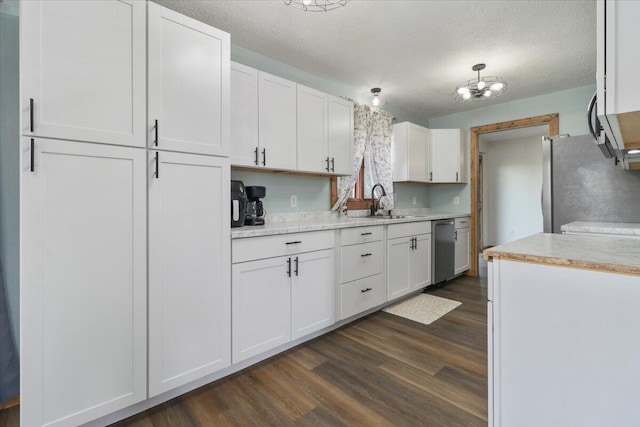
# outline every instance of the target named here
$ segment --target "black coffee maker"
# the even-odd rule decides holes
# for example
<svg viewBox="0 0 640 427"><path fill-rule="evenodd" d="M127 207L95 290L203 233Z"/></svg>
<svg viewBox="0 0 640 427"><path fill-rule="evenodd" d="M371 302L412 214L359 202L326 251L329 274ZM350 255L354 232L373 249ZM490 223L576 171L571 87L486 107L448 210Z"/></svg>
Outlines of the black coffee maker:
<svg viewBox="0 0 640 427"><path fill-rule="evenodd" d="M266 193L266 188L263 186L247 186L246 188L247 199L245 221L245 225L265 225L263 204L260 199L265 197Z"/></svg>
<svg viewBox="0 0 640 427"><path fill-rule="evenodd" d="M238 227L243 226L245 222L247 199L245 187L242 181L231 180L231 227Z"/></svg>

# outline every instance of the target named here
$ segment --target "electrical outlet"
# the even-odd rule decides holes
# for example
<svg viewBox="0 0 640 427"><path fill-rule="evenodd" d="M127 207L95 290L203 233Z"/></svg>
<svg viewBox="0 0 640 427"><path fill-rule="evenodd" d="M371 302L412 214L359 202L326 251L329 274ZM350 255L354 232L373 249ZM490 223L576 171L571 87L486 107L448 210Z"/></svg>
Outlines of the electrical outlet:
<svg viewBox="0 0 640 427"><path fill-rule="evenodd" d="M457 196L456 195L453 199L453 204L455 205L459 205L460 203L460 198Z"/></svg>
<svg viewBox="0 0 640 427"><path fill-rule="evenodd" d="M291 195L290 198L290 207L294 208L297 207L297 195Z"/></svg>
<svg viewBox="0 0 640 427"><path fill-rule="evenodd" d="M417 204L417 201L416 196L413 196L412 199L412 204L415 205Z"/></svg>

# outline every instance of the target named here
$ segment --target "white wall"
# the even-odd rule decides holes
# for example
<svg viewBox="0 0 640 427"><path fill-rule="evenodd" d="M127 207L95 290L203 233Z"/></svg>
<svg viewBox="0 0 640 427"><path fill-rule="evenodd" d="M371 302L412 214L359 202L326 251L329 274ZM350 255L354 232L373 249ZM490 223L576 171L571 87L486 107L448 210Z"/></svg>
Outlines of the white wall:
<svg viewBox="0 0 640 427"><path fill-rule="evenodd" d="M512 140L488 142L481 140L481 150L484 154L484 225L484 246L502 244L543 231L543 219L540 202L542 183L542 147L541 136L537 136Z"/></svg>

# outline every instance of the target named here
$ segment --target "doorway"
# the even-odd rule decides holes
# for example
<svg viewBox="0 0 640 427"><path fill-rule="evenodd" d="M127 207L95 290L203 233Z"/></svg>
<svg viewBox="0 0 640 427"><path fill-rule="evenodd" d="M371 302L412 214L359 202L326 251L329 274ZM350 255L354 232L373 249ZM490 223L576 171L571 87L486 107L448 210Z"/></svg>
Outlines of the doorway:
<svg viewBox="0 0 640 427"><path fill-rule="evenodd" d="M481 181L480 172L480 135L510 130L540 126L545 126L547 129L546 134L551 136L559 134L559 113L545 115L474 127L470 129L470 155L471 163L470 167L471 185L471 260L469 275L477 276L479 272L478 267L482 241L482 212L486 211L486 207L482 207L482 192L479 185ZM483 169L487 170L486 161Z"/></svg>

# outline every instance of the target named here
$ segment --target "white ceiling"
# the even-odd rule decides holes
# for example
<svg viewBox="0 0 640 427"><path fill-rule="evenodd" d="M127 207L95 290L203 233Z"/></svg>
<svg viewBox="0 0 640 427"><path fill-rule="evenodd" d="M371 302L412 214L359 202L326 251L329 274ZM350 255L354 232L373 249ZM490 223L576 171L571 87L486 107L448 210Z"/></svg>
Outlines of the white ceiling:
<svg viewBox="0 0 640 427"><path fill-rule="evenodd" d="M285 5L283 0L219 0L199 1L155 0L161 4L230 33L232 43L329 80L351 86L364 96L372 87L381 86L388 105L429 118L527 97L595 83L596 55L596 0L563 1L525 0L476 1L396 0L353 0L343 8L324 13L308 13ZM483 74L502 76L509 85L508 92L498 98L482 102L456 103L451 95L458 83L476 77L471 65L482 62L488 64Z"/></svg>

